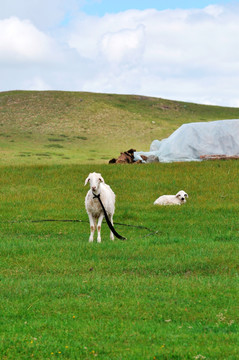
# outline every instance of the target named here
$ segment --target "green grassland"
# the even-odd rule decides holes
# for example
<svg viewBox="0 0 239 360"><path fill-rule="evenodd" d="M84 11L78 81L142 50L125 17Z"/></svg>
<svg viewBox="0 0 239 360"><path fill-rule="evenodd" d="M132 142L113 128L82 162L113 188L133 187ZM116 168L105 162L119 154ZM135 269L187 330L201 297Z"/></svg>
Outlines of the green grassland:
<svg viewBox="0 0 239 360"><path fill-rule="evenodd" d="M2 167L0 179L1 209L1 289L2 339L0 347L1 359L131 359L195 359L234 360L238 358L238 303L239 299L238 278L238 243L239 239L238 216L239 189L238 180L239 163L235 161L114 166L106 165L69 165L21 167ZM88 243L89 227L87 216L84 209L84 199L87 189L83 185L88 173L93 170L100 171L118 196L114 220L117 231L127 237L126 241L110 240L107 225L103 223L102 244ZM188 192L189 200L185 205L173 207L155 207L153 202L160 193L171 193L182 188ZM31 222L44 219L65 220L82 220L82 222Z"/></svg>
<svg viewBox="0 0 239 360"><path fill-rule="evenodd" d="M238 320L239 285L238 281L239 203L239 162L235 160L136 165L107 165L108 159L131 147L147 151L152 140L166 137L181 124L187 122L239 117L239 109L206 106L135 96L55 92L12 92L0 94L0 147L2 153L0 167L0 300L1 322L0 360L54 359L99 360L185 360L193 359L220 360L237 360L239 351L238 336L239 329ZM116 209L114 219L116 230L128 239L111 241L106 223L102 227L102 243L89 243L89 222L84 207L84 199L89 186L84 187L85 178L92 171L100 172L116 194ZM190 195L187 203L181 206L163 207L153 205L154 200L161 194L172 194L182 189Z"/></svg>
<svg viewBox="0 0 239 360"><path fill-rule="evenodd" d="M0 93L0 143L1 155L0 164L14 165L19 164L53 164L57 163L68 164L106 163L112 158L118 156L120 152L133 148L139 151L148 151L151 143L155 139L161 139L167 137L183 123L235 118L239 118L239 109L214 106L208 106L140 96L83 93L79 92L59 92L16 91Z"/></svg>

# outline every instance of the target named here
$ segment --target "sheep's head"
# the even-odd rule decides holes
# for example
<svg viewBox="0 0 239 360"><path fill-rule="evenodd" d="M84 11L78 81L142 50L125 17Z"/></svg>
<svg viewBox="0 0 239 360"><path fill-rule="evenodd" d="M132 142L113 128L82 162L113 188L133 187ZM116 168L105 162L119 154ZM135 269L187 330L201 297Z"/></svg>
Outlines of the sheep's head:
<svg viewBox="0 0 239 360"><path fill-rule="evenodd" d="M98 194L99 194L100 184L105 182L104 181L104 180L100 173L96 173L94 172L89 174L85 181L85 184L86 186L88 182L90 185L90 187L93 193Z"/></svg>
<svg viewBox="0 0 239 360"><path fill-rule="evenodd" d="M176 196L180 201L181 203L185 203L187 198L188 198L188 194L186 193L182 190L180 191L176 194Z"/></svg>

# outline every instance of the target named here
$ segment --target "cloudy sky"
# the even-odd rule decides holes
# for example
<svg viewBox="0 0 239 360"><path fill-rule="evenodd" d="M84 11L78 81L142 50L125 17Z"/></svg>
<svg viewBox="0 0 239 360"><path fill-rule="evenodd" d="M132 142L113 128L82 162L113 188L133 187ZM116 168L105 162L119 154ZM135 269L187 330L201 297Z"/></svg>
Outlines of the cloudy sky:
<svg viewBox="0 0 239 360"><path fill-rule="evenodd" d="M83 91L125 94L135 94L207 104L212 104L239 107L239 1L190 0L119 0L0 0L0 91L21 89L28 90L54 90Z"/></svg>

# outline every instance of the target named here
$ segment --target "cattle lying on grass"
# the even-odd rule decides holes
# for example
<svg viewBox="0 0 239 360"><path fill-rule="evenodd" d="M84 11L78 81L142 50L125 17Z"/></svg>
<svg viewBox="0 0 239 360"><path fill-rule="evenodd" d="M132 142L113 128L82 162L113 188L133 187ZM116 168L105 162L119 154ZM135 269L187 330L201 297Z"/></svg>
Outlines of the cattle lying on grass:
<svg viewBox="0 0 239 360"><path fill-rule="evenodd" d="M97 242L100 243L101 241L101 228L102 222L104 215L104 213L99 201L98 202L97 196L100 195L100 198L104 206L110 221L113 226L113 216L115 209L115 195L109 185L105 184L103 177L98 173L93 172L89 174L85 181L85 185L90 184L90 189L87 194L85 198L85 207L88 214L89 219L90 223L90 233L89 242L93 242L94 233L97 227ZM114 236L112 232L110 232L110 239L114 241Z"/></svg>
<svg viewBox="0 0 239 360"><path fill-rule="evenodd" d="M129 149L128 151L122 152L121 152L119 157L116 159L114 158L109 161L109 164L113 164L114 163L118 164L127 163L134 163L134 152L137 150L133 149Z"/></svg>
<svg viewBox="0 0 239 360"><path fill-rule="evenodd" d="M159 198L155 200L154 204L157 205L180 205L186 202L186 198L188 198L188 194L182 190L175 195L163 195L159 197Z"/></svg>

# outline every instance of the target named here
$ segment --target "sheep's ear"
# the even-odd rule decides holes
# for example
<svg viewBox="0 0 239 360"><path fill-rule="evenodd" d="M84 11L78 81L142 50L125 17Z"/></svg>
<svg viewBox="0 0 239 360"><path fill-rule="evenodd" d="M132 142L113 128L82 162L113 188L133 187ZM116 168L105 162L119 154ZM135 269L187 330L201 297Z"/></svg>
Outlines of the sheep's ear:
<svg viewBox="0 0 239 360"><path fill-rule="evenodd" d="M85 181L85 185L84 183L85 187L90 180L90 177L88 176Z"/></svg>
<svg viewBox="0 0 239 360"><path fill-rule="evenodd" d="M103 183L104 183L104 180L102 176L100 178L99 176L99 181Z"/></svg>

